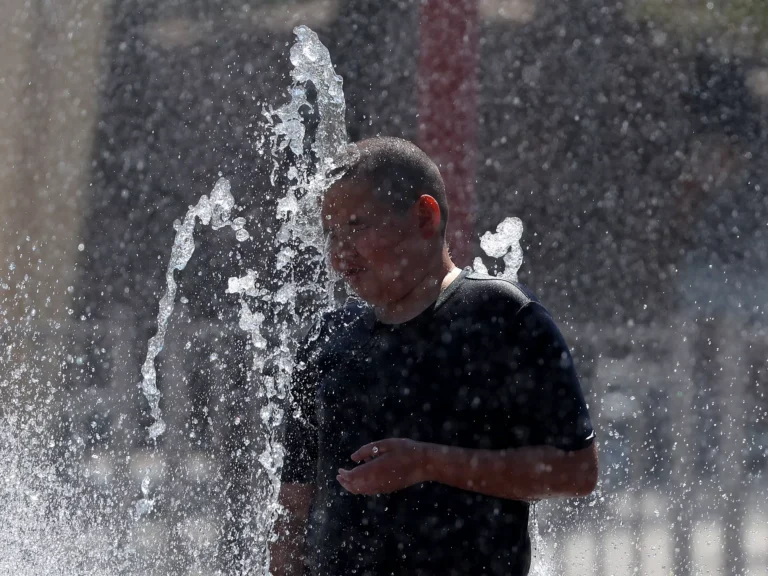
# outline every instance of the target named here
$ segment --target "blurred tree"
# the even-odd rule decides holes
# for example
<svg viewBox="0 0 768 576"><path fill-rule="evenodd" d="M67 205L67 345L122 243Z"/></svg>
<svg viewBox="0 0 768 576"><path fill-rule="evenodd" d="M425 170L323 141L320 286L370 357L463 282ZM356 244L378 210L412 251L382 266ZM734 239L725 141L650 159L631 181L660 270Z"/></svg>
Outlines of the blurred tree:
<svg viewBox="0 0 768 576"><path fill-rule="evenodd" d="M689 0L684 2L664 0L632 0L629 5L629 14L639 18L657 22L664 28L671 30L684 41L696 43L703 40L711 42L728 51L743 55L759 56L768 50L768 5L762 0Z"/></svg>

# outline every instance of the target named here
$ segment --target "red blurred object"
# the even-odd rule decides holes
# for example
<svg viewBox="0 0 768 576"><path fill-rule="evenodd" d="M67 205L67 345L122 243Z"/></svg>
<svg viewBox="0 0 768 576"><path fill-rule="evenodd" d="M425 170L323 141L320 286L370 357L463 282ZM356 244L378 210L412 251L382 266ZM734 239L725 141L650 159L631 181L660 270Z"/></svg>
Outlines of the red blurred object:
<svg viewBox="0 0 768 576"><path fill-rule="evenodd" d="M478 31L478 0L423 0L420 19L420 48L418 85L419 97L419 145L438 163L446 185L450 209L450 221L448 229L448 239L454 261L459 266L470 265L476 243L475 224L475 160L476 138Z"/></svg>

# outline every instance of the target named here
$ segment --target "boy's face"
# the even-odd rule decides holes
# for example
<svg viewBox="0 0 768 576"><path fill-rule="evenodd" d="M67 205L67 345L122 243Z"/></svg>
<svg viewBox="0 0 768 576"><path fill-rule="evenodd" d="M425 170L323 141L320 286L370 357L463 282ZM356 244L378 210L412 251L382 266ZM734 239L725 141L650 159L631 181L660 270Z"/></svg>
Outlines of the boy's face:
<svg viewBox="0 0 768 576"><path fill-rule="evenodd" d="M403 214L398 213L391 207L377 200L367 185L350 182L334 185L324 196L322 207L322 222L330 264L346 281L356 294L371 305L383 306L399 300L409 293L423 273L423 266L428 263L424 240L418 229L418 220L412 209Z"/></svg>

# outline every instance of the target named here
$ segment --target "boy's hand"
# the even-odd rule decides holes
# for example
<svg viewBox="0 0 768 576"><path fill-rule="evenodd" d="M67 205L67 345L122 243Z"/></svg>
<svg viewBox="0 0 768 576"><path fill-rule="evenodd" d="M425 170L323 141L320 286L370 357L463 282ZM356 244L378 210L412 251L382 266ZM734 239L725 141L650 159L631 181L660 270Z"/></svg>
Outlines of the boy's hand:
<svg viewBox="0 0 768 576"><path fill-rule="evenodd" d="M408 439L394 438L371 443L362 447L351 456L354 461L362 464L351 470L339 469L337 480L348 491L355 494L373 495L393 492L429 480L429 459L430 445Z"/></svg>

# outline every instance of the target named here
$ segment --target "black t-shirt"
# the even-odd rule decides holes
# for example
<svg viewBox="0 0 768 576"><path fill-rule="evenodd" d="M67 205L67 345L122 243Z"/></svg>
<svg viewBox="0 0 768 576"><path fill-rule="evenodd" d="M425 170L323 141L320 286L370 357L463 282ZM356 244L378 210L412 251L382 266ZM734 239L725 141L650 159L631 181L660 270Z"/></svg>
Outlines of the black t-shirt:
<svg viewBox="0 0 768 576"><path fill-rule="evenodd" d="M436 303L414 319L399 325L380 324L368 307L355 303L330 314L312 330L298 352L293 381L294 412L288 417L282 482L309 483L317 487L310 517L308 540L310 573L317 576L362 575L526 575L530 567L527 502L504 500L428 481L385 496L350 495L336 480L337 469L352 467L351 454L366 443L397 437L460 447L492 450L543 445L574 451L592 444L593 430L569 350L552 318L527 290L518 284L466 270L442 293Z"/></svg>

